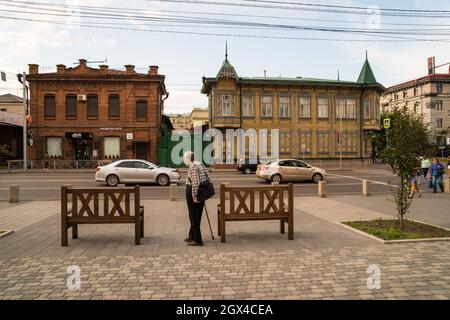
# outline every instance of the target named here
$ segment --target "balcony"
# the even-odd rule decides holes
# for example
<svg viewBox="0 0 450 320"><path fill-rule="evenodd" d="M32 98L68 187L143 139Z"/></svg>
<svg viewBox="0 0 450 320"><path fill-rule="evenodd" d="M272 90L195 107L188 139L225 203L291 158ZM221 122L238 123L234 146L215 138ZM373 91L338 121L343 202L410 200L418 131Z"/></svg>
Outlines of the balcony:
<svg viewBox="0 0 450 320"><path fill-rule="evenodd" d="M368 120L364 120L363 125L363 129L366 130L379 130L380 128L380 121L376 119L366 119Z"/></svg>
<svg viewBox="0 0 450 320"><path fill-rule="evenodd" d="M220 128L220 127L224 127L239 128L240 126L240 117L234 116L217 116L212 118L212 126Z"/></svg>

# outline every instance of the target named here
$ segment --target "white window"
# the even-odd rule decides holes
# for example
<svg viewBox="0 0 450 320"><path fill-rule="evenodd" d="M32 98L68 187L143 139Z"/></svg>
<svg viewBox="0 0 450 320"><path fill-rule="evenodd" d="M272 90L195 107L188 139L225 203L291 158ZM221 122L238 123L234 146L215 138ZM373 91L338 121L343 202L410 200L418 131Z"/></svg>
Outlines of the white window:
<svg viewBox="0 0 450 320"><path fill-rule="evenodd" d="M356 119L356 99L352 98L348 98L350 99L346 99L346 118L351 119Z"/></svg>
<svg viewBox="0 0 450 320"><path fill-rule="evenodd" d="M371 101L369 97L365 97L367 98L364 98L364 119L368 120L369 119L375 119L375 118L372 111L373 111L373 109Z"/></svg>
<svg viewBox="0 0 450 320"><path fill-rule="evenodd" d="M324 119L328 118L328 98L326 97L319 97L318 100L318 118L320 119Z"/></svg>
<svg viewBox="0 0 450 320"><path fill-rule="evenodd" d="M262 96L261 99L261 117L272 117L272 97L270 96Z"/></svg>
<svg viewBox="0 0 450 320"><path fill-rule="evenodd" d="M299 102L299 117L302 118L310 118L311 112L310 113L311 107L311 101L310 97L300 97Z"/></svg>
<svg viewBox="0 0 450 320"><path fill-rule="evenodd" d="M221 98L221 115L224 116L232 116L233 114L233 96L229 95L222 95Z"/></svg>
<svg viewBox="0 0 450 320"><path fill-rule="evenodd" d="M288 97L279 97L279 117L282 118L286 118L290 117L290 98Z"/></svg>
<svg viewBox="0 0 450 320"><path fill-rule="evenodd" d="M105 137L104 140L104 154L105 158L119 158L120 156L120 138L118 137Z"/></svg>
<svg viewBox="0 0 450 320"><path fill-rule="evenodd" d="M336 119L340 119L341 117L344 119L356 119L356 99L354 98L336 98Z"/></svg>
<svg viewBox="0 0 450 320"><path fill-rule="evenodd" d="M47 137L47 156L50 157L62 157L62 138L58 137Z"/></svg>
<svg viewBox="0 0 450 320"><path fill-rule="evenodd" d="M254 111L253 96L243 96L243 116L246 117L254 117Z"/></svg>
<svg viewBox="0 0 450 320"><path fill-rule="evenodd" d="M338 119L345 118L344 112L345 108L345 99L343 98L336 98L336 118Z"/></svg>

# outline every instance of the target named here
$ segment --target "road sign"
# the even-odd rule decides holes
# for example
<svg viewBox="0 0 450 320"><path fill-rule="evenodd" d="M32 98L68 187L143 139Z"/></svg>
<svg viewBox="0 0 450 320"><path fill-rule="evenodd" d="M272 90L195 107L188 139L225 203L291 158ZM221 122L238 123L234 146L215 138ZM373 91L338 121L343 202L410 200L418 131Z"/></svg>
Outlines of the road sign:
<svg viewBox="0 0 450 320"><path fill-rule="evenodd" d="M387 118L383 120L384 127L385 129L389 129L390 127L390 118Z"/></svg>

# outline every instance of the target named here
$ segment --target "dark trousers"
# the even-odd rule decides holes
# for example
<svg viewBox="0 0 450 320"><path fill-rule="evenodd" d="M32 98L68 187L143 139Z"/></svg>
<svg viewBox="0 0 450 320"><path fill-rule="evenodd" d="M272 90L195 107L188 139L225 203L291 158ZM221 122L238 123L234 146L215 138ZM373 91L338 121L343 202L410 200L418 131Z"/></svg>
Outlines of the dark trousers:
<svg viewBox="0 0 450 320"><path fill-rule="evenodd" d="M424 178L426 178L428 171L429 168L422 168L422 173L423 171Z"/></svg>
<svg viewBox="0 0 450 320"><path fill-rule="evenodd" d="M199 203L194 203L191 192L190 185L186 189L186 199L189 213L189 217L191 226L189 232L189 239L198 243L202 243L202 239L201 232L200 228L202 215L205 202L204 201Z"/></svg>

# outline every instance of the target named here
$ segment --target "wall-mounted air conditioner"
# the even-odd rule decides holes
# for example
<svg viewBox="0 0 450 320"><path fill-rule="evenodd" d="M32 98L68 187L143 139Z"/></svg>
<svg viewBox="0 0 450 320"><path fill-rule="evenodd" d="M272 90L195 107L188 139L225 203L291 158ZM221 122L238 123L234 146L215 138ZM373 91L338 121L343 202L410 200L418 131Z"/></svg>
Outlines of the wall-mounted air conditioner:
<svg viewBox="0 0 450 320"><path fill-rule="evenodd" d="M87 96L85 95L77 95L77 100L80 101L86 101L87 100Z"/></svg>

